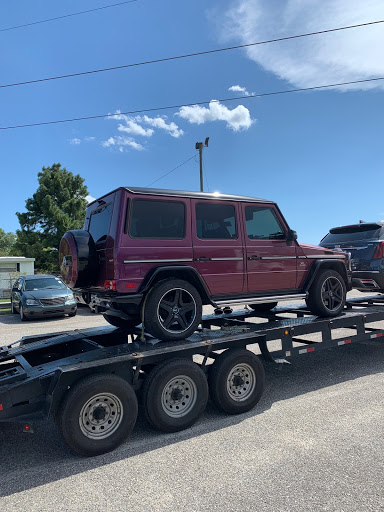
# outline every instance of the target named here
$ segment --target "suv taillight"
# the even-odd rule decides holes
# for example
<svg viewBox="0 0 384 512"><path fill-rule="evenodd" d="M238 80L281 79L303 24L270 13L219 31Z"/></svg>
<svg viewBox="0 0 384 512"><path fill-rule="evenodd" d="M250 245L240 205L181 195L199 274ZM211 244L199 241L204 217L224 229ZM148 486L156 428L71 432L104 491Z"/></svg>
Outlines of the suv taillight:
<svg viewBox="0 0 384 512"><path fill-rule="evenodd" d="M384 258L384 242L382 241L380 242L379 242L376 248L372 259L379 259Z"/></svg>
<svg viewBox="0 0 384 512"><path fill-rule="evenodd" d="M104 289L107 290L116 290L116 284L115 280L107 280L105 281L104 282Z"/></svg>

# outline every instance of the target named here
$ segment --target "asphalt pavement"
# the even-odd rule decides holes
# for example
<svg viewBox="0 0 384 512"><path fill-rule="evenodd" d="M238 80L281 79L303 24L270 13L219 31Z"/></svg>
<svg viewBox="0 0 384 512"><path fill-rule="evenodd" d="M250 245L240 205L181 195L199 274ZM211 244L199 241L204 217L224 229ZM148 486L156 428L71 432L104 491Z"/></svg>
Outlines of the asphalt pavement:
<svg viewBox="0 0 384 512"><path fill-rule="evenodd" d="M254 410L240 416L229 416L217 411L210 402L202 418L189 430L172 434L165 434L152 430L145 421L141 410L135 429L130 438L114 452L93 458L82 458L72 454L62 440L52 420L38 425L33 434L24 434L18 424L0 424L0 512L27 510L32 511L157 511L161 512L228 511L338 511L384 511L384 405L384 344L377 339L297 357L290 365L276 366L266 365L266 389L260 402ZM17 315L0 315L0 345L7 344L25 335L79 328L106 324L102 316L93 314L86 309L80 309L77 317L21 323Z"/></svg>

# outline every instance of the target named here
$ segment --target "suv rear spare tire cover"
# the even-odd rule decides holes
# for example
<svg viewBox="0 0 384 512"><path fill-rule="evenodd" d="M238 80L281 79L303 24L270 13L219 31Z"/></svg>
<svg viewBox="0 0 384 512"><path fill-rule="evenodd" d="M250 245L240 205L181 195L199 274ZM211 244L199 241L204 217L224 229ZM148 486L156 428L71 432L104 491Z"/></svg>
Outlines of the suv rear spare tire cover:
<svg viewBox="0 0 384 512"><path fill-rule="evenodd" d="M59 250L59 257L61 273L64 282L71 288L90 286L97 278L98 263L96 250L94 242L90 233L84 230L73 230L65 233L60 243Z"/></svg>

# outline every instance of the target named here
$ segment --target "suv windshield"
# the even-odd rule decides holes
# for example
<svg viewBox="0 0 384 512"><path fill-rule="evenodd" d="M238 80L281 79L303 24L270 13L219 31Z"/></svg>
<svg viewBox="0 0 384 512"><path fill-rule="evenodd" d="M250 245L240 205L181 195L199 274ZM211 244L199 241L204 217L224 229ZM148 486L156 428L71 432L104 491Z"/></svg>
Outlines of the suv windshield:
<svg viewBox="0 0 384 512"><path fill-rule="evenodd" d="M331 229L321 242L321 245L331 243L335 243L347 241L360 241L376 239L380 237L381 226L377 224L360 224L362 225L346 226L344 227Z"/></svg>
<svg viewBox="0 0 384 512"><path fill-rule="evenodd" d="M30 291L40 289L66 289L67 287L60 279L52 277L53 278L38 278L25 281L25 291Z"/></svg>

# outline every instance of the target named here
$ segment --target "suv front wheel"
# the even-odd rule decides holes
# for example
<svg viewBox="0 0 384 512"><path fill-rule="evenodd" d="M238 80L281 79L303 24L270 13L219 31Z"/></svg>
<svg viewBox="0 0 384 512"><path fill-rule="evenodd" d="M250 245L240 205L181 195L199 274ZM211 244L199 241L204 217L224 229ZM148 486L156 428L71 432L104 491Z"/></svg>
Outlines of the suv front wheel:
<svg viewBox="0 0 384 512"><path fill-rule="evenodd" d="M308 307L311 312L318 316L325 317L334 317L341 313L344 307L346 299L346 286L344 280L340 274L333 270L325 270L320 272L311 286L306 302Z"/></svg>
<svg viewBox="0 0 384 512"><path fill-rule="evenodd" d="M158 282L150 291L145 299L144 312L144 328L148 333L157 338L167 341L177 340L186 338L194 332L201 321L202 313L202 301L199 293L193 285L184 280L172 279Z"/></svg>

